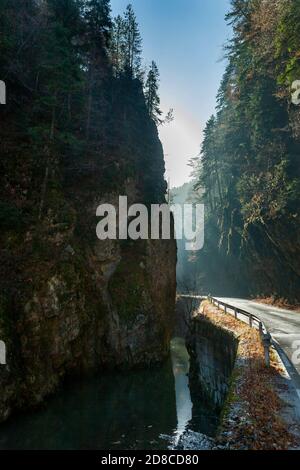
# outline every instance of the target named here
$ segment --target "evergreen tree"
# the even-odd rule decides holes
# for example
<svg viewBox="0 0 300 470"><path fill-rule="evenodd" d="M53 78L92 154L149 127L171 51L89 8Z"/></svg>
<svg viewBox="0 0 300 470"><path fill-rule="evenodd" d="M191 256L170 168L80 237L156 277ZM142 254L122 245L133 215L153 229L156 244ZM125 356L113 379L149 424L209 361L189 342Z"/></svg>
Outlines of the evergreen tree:
<svg viewBox="0 0 300 470"><path fill-rule="evenodd" d="M291 233L296 233L295 228L299 220L300 178L299 159L295 156L299 150L299 131L295 123L295 110L290 104L291 82L297 78L299 41L298 29L299 1L267 0L263 2L252 0L232 0L232 8L226 19L233 25L234 36L227 47L228 65L222 81L218 97L218 111L216 116L208 121L205 131L200 159L194 160L194 173L198 180L196 187L204 187L204 199L207 209L206 229L212 240L198 256L200 271L207 264L206 259L210 259L213 267L206 269L207 278L216 285L218 274L213 272L214 263L221 265L219 291L223 289L222 285L225 272L233 271L243 273L239 277L231 276L231 291L239 295L264 292L294 295L296 291L282 280L281 271L290 279L297 280L297 268L291 252L288 248ZM265 265L272 266L273 274L271 279ZM255 275L255 269L260 269L260 276ZM277 263L279 258L285 269Z"/></svg>
<svg viewBox="0 0 300 470"><path fill-rule="evenodd" d="M104 125L101 114L103 109L106 104L106 100L104 82L106 78L109 63L108 54L108 48L110 44L112 23L110 15L110 0L88 0L85 8L86 36L85 47L87 51L87 65L88 69L87 88L88 97L87 100L87 114L85 127L86 131L86 138L89 142L92 134L94 142L98 141L102 123ZM105 129L102 127L102 136Z"/></svg>
<svg viewBox="0 0 300 470"><path fill-rule="evenodd" d="M39 208L39 218L43 217L49 178L57 164L57 154L64 155L67 147L71 154L75 141L73 134L77 122L78 105L78 96L83 90L83 77L77 49L72 40L77 36L77 26L81 25L80 6L76 0L64 0L60 3L56 0L48 0L45 4L46 22L46 27L41 30L41 43L40 60L37 81L39 92L33 112L37 115L33 118L38 124L31 127L30 132L33 139L42 145L43 159L45 169L43 178Z"/></svg>
<svg viewBox="0 0 300 470"><path fill-rule="evenodd" d="M87 28L88 36L90 41L94 47L109 47L111 36L112 23L111 16L111 11L110 0L87 0L85 3L85 19L87 24Z"/></svg>
<svg viewBox="0 0 300 470"><path fill-rule="evenodd" d="M145 94L146 104L148 111L149 115L153 121L157 124L161 124L162 120L160 119L162 112L160 109L160 99L158 94L159 86L159 72L156 64L153 60L147 77L145 85Z"/></svg>
<svg viewBox="0 0 300 470"><path fill-rule="evenodd" d="M111 49L111 59L114 72L117 77L124 71L125 63L125 38L124 33L125 27L124 20L121 15L118 15L113 22L112 34Z"/></svg>
<svg viewBox="0 0 300 470"><path fill-rule="evenodd" d="M141 63L142 41L140 33L139 28L133 8L130 3L125 10L124 17L124 70L129 76L134 77L141 78Z"/></svg>

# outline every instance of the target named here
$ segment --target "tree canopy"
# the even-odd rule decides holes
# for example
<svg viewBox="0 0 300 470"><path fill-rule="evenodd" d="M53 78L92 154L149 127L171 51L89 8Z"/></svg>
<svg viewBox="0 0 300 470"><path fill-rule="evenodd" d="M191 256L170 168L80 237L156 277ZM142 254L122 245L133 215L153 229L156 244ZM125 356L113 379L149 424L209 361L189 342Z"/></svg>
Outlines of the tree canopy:
<svg viewBox="0 0 300 470"><path fill-rule="evenodd" d="M207 230L213 240L199 256L199 269L205 271L208 287L213 277L212 273L216 268L215 263L204 265L211 258L220 262L219 289L226 291L225 285L229 283L234 292L266 295L271 294L294 297L300 293L295 285L299 280L299 258L295 255L297 246L299 251L300 164L299 159L299 110L291 104L291 82L299 77L300 41L298 30L299 1L267 0L263 2L255 0L233 0L227 19L233 27L233 38L225 48L228 64L219 90L217 114L207 122L200 158L193 161L194 171L198 187L202 186L205 190L204 199L207 209ZM222 286L225 271L227 277Z"/></svg>

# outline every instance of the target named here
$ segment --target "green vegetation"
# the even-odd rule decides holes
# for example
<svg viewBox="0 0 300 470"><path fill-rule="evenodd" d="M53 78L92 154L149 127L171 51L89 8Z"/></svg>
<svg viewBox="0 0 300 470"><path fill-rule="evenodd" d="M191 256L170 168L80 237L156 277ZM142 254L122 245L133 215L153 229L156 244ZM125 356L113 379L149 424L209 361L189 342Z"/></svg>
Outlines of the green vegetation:
<svg viewBox="0 0 300 470"><path fill-rule="evenodd" d="M32 219L42 221L48 216L50 210L56 211L58 205L63 206L54 196L67 187L81 186L87 181L91 187L91 177L98 179L103 192L119 188L128 177L134 177L142 167L145 171L140 184L159 201L166 190L163 178L164 166L161 147L153 148L153 135L157 134L155 127L157 108L154 113L149 107L149 96L145 99L144 92L141 39L135 15L132 6L128 6L122 18L112 19L109 0L47 0L42 2L11 0L1 0L0 17L1 34L0 53L0 77L5 80L8 92L8 103L3 110L3 122L0 129L1 149L1 167L0 218L3 228L7 229L21 221L20 214L31 214L27 223L32 224ZM159 101L157 85L154 100Z"/></svg>
<svg viewBox="0 0 300 470"><path fill-rule="evenodd" d="M127 195L133 201L147 204L164 202L166 189L163 149L158 137L156 113L150 110L142 63L142 44L137 21L132 6L128 6L123 16L113 20L109 0L0 0L0 78L6 82L7 104L1 107L0 146L0 291L0 337L9 344L11 378L11 389L20 379L23 385L22 394L16 401L20 406L36 403L54 389L64 374L95 369L103 365L132 361L121 351L116 352L112 337L119 334L118 325L110 321L111 309L120 317L121 326L130 328L139 313L146 314L151 307L158 312L164 297L153 296L151 275L149 280L141 267L136 245L127 247L117 243L112 252L96 238L96 208L101 202L114 203L119 195ZM138 344L142 352L137 361L150 363L167 352L165 345L169 327L167 323L160 328L161 318L157 315L158 330L166 329L165 337L156 336L157 345L144 339ZM171 290L165 312L173 313L175 292ZM120 265L109 283L110 268L121 260ZM1 404L6 400L4 392L0 405L0 420L7 417ZM154 100L159 103L157 70ZM175 268L175 251L172 263Z"/></svg>
<svg viewBox="0 0 300 470"><path fill-rule="evenodd" d="M201 157L193 160L194 174L197 181L196 188L202 187L205 191L203 198L207 208L205 249L199 255L197 261L201 286L205 292L236 295L263 295L274 294L294 301L299 299L300 207L300 167L299 163L300 143L299 109L291 103L291 82L299 78L300 43L299 26L300 0L265 0L232 0L232 7L227 19L233 27L234 34L226 49L228 63L218 96L217 114L208 121L204 135Z"/></svg>
<svg viewBox="0 0 300 470"><path fill-rule="evenodd" d="M14 297L13 308L20 313L27 297L51 275L59 271L58 267L66 255L66 246L76 247L76 257L96 243L95 201L117 194L127 194L129 180L135 183L140 201L162 203L166 189L163 153L156 129L158 108L151 108L151 102L159 103L158 90L158 71L156 67L152 83L156 94L149 96L149 79L145 85L142 62L142 41L133 7L129 5L121 18L111 18L110 0L49 0L41 1L0 0L0 76L6 83L8 96L7 105L1 108L0 149L0 193L1 253L0 285L10 299ZM72 256L62 267L66 283L71 269L71 282L75 277ZM88 276L87 256L83 256L79 263Z"/></svg>

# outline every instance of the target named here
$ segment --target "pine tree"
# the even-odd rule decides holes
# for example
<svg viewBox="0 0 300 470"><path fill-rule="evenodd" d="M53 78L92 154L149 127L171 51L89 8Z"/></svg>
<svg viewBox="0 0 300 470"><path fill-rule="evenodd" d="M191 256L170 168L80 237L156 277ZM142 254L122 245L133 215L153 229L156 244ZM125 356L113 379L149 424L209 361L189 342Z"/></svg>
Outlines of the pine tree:
<svg viewBox="0 0 300 470"><path fill-rule="evenodd" d="M113 20L112 37L110 55L113 68L115 75L118 76L124 71L125 63L125 39L124 35L125 25L124 20L120 14Z"/></svg>
<svg viewBox="0 0 300 470"><path fill-rule="evenodd" d="M82 25L81 10L82 12L82 0L47 0L48 7L54 16L56 21L60 23L65 29L69 35L75 36L81 31Z"/></svg>
<svg viewBox="0 0 300 470"><path fill-rule="evenodd" d="M145 85L145 96L146 104L150 118L157 124L161 124L162 120L160 119L162 112L160 109L160 98L158 94L159 86L159 72L156 63L152 61Z"/></svg>
<svg viewBox="0 0 300 470"><path fill-rule="evenodd" d="M205 130L200 159L195 161L195 172L198 176L197 187L202 186L205 190L204 198L207 208L206 230L214 241L206 247L208 258L214 263L219 256L227 272L231 270L242 273L240 277L249 280L242 286L239 279L234 279L231 288L242 287L247 292L251 283L255 291L269 289L269 293L277 291L285 296L289 290L294 295L295 290L289 288L281 278L282 267L277 259L285 260L285 275L291 279L295 277L296 265L289 250L290 236L299 222L299 183L300 173L299 160L296 156L299 151L299 139L293 133L294 113L299 112L290 104L291 82L298 77L299 65L299 0L290 2L283 0L272 1L232 0L232 8L227 18L233 26L234 34L227 48L228 65L219 90L217 116L209 121ZM203 254L199 254L199 265L205 266ZM255 273L258 269L262 272L258 278ZM272 269L273 279L268 275ZM221 284L224 277L221 272Z"/></svg>
<svg viewBox="0 0 300 470"><path fill-rule="evenodd" d="M140 33L139 28L133 8L131 4L129 4L126 9L124 16L124 70L129 76L134 77L140 78L141 74L141 63L142 41Z"/></svg>
<svg viewBox="0 0 300 470"><path fill-rule="evenodd" d="M87 28L89 39L93 44L94 46L103 47L109 47L111 36L112 23L111 16L111 11L110 0L87 0L85 3L85 19L87 24Z"/></svg>
<svg viewBox="0 0 300 470"><path fill-rule="evenodd" d="M76 27L81 21L79 3L75 0L64 0L60 2L56 0L47 0L45 4L46 27L42 29L40 35L41 43L40 47L39 68L36 82L39 90L36 105L33 109L33 119L37 124L30 129L32 138L41 144L45 169L43 178L39 208L39 219L43 217L48 184L50 176L57 164L57 154L64 155L62 146L70 144L72 140L78 109L76 104L76 112L73 113L73 101L83 90L83 78L77 50L72 41L76 34Z"/></svg>
<svg viewBox="0 0 300 470"><path fill-rule="evenodd" d="M108 49L110 45L112 24L111 15L110 0L88 0L85 7L86 37L85 46L87 51L88 75L87 81L88 95L87 101L86 134L87 141L89 141L93 131L95 141L99 132L101 119L99 113L103 107L105 100L103 83L106 78L108 67Z"/></svg>

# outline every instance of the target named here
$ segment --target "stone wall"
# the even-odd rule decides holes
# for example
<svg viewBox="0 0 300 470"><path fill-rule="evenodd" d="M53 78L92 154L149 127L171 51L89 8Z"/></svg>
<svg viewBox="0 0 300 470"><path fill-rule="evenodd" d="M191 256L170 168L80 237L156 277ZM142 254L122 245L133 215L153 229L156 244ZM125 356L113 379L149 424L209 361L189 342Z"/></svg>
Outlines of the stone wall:
<svg viewBox="0 0 300 470"><path fill-rule="evenodd" d="M205 318L200 315L193 321L192 330L189 340L189 349L190 353L193 357L191 373L191 383L196 382L201 391L202 397L198 398L214 403L217 409L221 410L225 400L229 387L231 375L233 370L238 347L238 339L230 332L215 325Z"/></svg>

